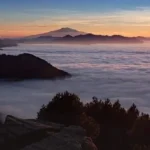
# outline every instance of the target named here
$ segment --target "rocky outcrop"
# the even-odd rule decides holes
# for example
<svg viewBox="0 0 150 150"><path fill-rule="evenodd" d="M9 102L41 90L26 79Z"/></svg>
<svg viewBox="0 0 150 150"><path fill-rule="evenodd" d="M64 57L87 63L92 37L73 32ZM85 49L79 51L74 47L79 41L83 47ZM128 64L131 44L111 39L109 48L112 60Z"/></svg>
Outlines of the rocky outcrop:
<svg viewBox="0 0 150 150"><path fill-rule="evenodd" d="M46 138L36 143L30 145L22 149L23 150L38 150L36 149L45 150L97 150L97 148L93 142L92 142L91 138L86 137L86 135L83 129L79 127L73 126L69 126L71 127L66 127L61 130L60 132L52 134Z"/></svg>
<svg viewBox="0 0 150 150"><path fill-rule="evenodd" d="M41 59L33 55L26 53L25 54L21 54L17 56L8 55L2 54L4 55L0 55L0 78L7 79L45 79L53 79L60 78L68 77L72 76L68 73L64 71L58 69L53 66L44 60Z"/></svg>
<svg viewBox="0 0 150 150"><path fill-rule="evenodd" d="M64 125L52 123L51 122L43 123L41 121L33 120L27 119L29 120L27 120L16 118L12 116L7 116L6 120L4 124L0 126L0 145L3 150L13 149L14 150L97 150L97 148L93 142L91 138L87 137L85 132L83 128L77 126L73 126L65 127Z"/></svg>

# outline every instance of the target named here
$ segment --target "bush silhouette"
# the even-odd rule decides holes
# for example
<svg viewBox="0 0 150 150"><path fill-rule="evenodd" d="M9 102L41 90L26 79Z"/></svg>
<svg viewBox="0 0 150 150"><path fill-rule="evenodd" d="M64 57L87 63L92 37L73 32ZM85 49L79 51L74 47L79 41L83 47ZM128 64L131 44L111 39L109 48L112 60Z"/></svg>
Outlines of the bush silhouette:
<svg viewBox="0 0 150 150"><path fill-rule="evenodd" d="M43 105L38 113L38 117L37 118L41 120L50 121L67 125L78 125L82 127L87 131L87 135L91 137L94 141L98 148L104 150L127 150L140 149L150 147L150 124L149 115L142 113L140 113L135 104L133 104L127 109L122 107L119 101L113 103L108 99L104 100L100 100L94 96L91 102L84 104L80 101L80 98L76 95L72 93L67 92L55 94L57 95L46 105L47 106Z"/></svg>
<svg viewBox="0 0 150 150"><path fill-rule="evenodd" d="M109 125L110 123L111 127L114 126L119 127L117 126L122 127L126 126L125 125L126 119L126 113L125 109L121 107L121 105L118 100L113 104L111 103L109 99L108 99L105 101L99 100L95 97L94 97L92 102L86 104L85 107L85 111L87 114L88 115L92 117L100 124L105 124Z"/></svg>
<svg viewBox="0 0 150 150"><path fill-rule="evenodd" d="M55 94L57 95L52 99L46 107L44 104L38 113L38 119L42 120L51 121L67 125L75 125L82 126L87 132L87 134L93 138L94 138L99 135L99 126L93 118L89 117L84 113L83 114L84 107L82 102L80 102L80 98L76 95L68 92L66 91L67 92Z"/></svg>
<svg viewBox="0 0 150 150"><path fill-rule="evenodd" d="M56 94L52 100L52 102L51 100L47 106L45 106L43 105L39 113L38 114L38 119L45 120L53 121L68 125L73 125L71 124L78 125L78 121L77 119L80 114L82 114L83 110L83 103L82 103L77 95L70 93L66 91L67 92L61 93Z"/></svg>

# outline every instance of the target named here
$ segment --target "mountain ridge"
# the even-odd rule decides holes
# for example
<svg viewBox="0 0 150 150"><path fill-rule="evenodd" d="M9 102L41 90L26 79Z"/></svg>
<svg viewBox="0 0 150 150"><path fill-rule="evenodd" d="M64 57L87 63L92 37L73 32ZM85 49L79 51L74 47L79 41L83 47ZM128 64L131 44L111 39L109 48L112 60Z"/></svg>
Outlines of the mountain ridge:
<svg viewBox="0 0 150 150"><path fill-rule="evenodd" d="M78 30L67 27L63 28L61 28L56 30L43 33L29 36L23 38L30 38L28 39L32 38L30 39L35 38L42 36L47 36L58 37L62 37L67 35L68 34L72 36L78 36L76 35L87 34L85 32L79 31Z"/></svg>
<svg viewBox="0 0 150 150"><path fill-rule="evenodd" d="M19 39L19 42L23 43L27 42L32 43L60 43L71 44L85 43L89 44L104 43L142 43L144 42L144 38L134 37L128 37L120 35L96 35L91 33L87 33L70 28L66 27L65 28L61 28L57 30L52 31L44 33L31 36L26 37L21 39Z"/></svg>

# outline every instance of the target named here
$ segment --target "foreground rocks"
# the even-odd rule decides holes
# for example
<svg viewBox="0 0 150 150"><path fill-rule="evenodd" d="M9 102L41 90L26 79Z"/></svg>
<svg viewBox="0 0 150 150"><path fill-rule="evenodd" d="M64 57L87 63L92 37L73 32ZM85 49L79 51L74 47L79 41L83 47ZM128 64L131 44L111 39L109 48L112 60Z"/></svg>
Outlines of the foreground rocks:
<svg viewBox="0 0 150 150"><path fill-rule="evenodd" d="M58 69L53 66L44 60L41 59L33 55L25 53L26 54L21 54L17 56L5 55L6 54L0 55L0 78L7 79L17 79L15 80L24 79L51 79L68 77L72 76L68 73L64 71Z"/></svg>
<svg viewBox="0 0 150 150"><path fill-rule="evenodd" d="M6 120L4 124L0 126L0 145L3 150L11 150L9 149L18 150L97 150L97 148L93 142L92 142L91 138L87 137L85 131L81 127L73 126L66 127L63 125L47 122L44 123L36 120L29 120L19 119L12 116L7 116Z"/></svg>

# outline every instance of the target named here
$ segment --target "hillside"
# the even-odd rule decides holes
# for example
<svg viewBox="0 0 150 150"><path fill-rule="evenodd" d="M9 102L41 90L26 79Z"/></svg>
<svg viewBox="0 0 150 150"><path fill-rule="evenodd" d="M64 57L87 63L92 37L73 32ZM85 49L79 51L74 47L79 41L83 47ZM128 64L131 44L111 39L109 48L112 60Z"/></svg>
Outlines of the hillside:
<svg viewBox="0 0 150 150"><path fill-rule="evenodd" d="M71 76L70 74L62 70L58 69L50 64L44 60L33 55L26 53L25 54L21 54L17 56L8 55L2 54L4 55L0 55L0 78L3 79L13 79L17 80L24 79L52 79L69 77Z"/></svg>

